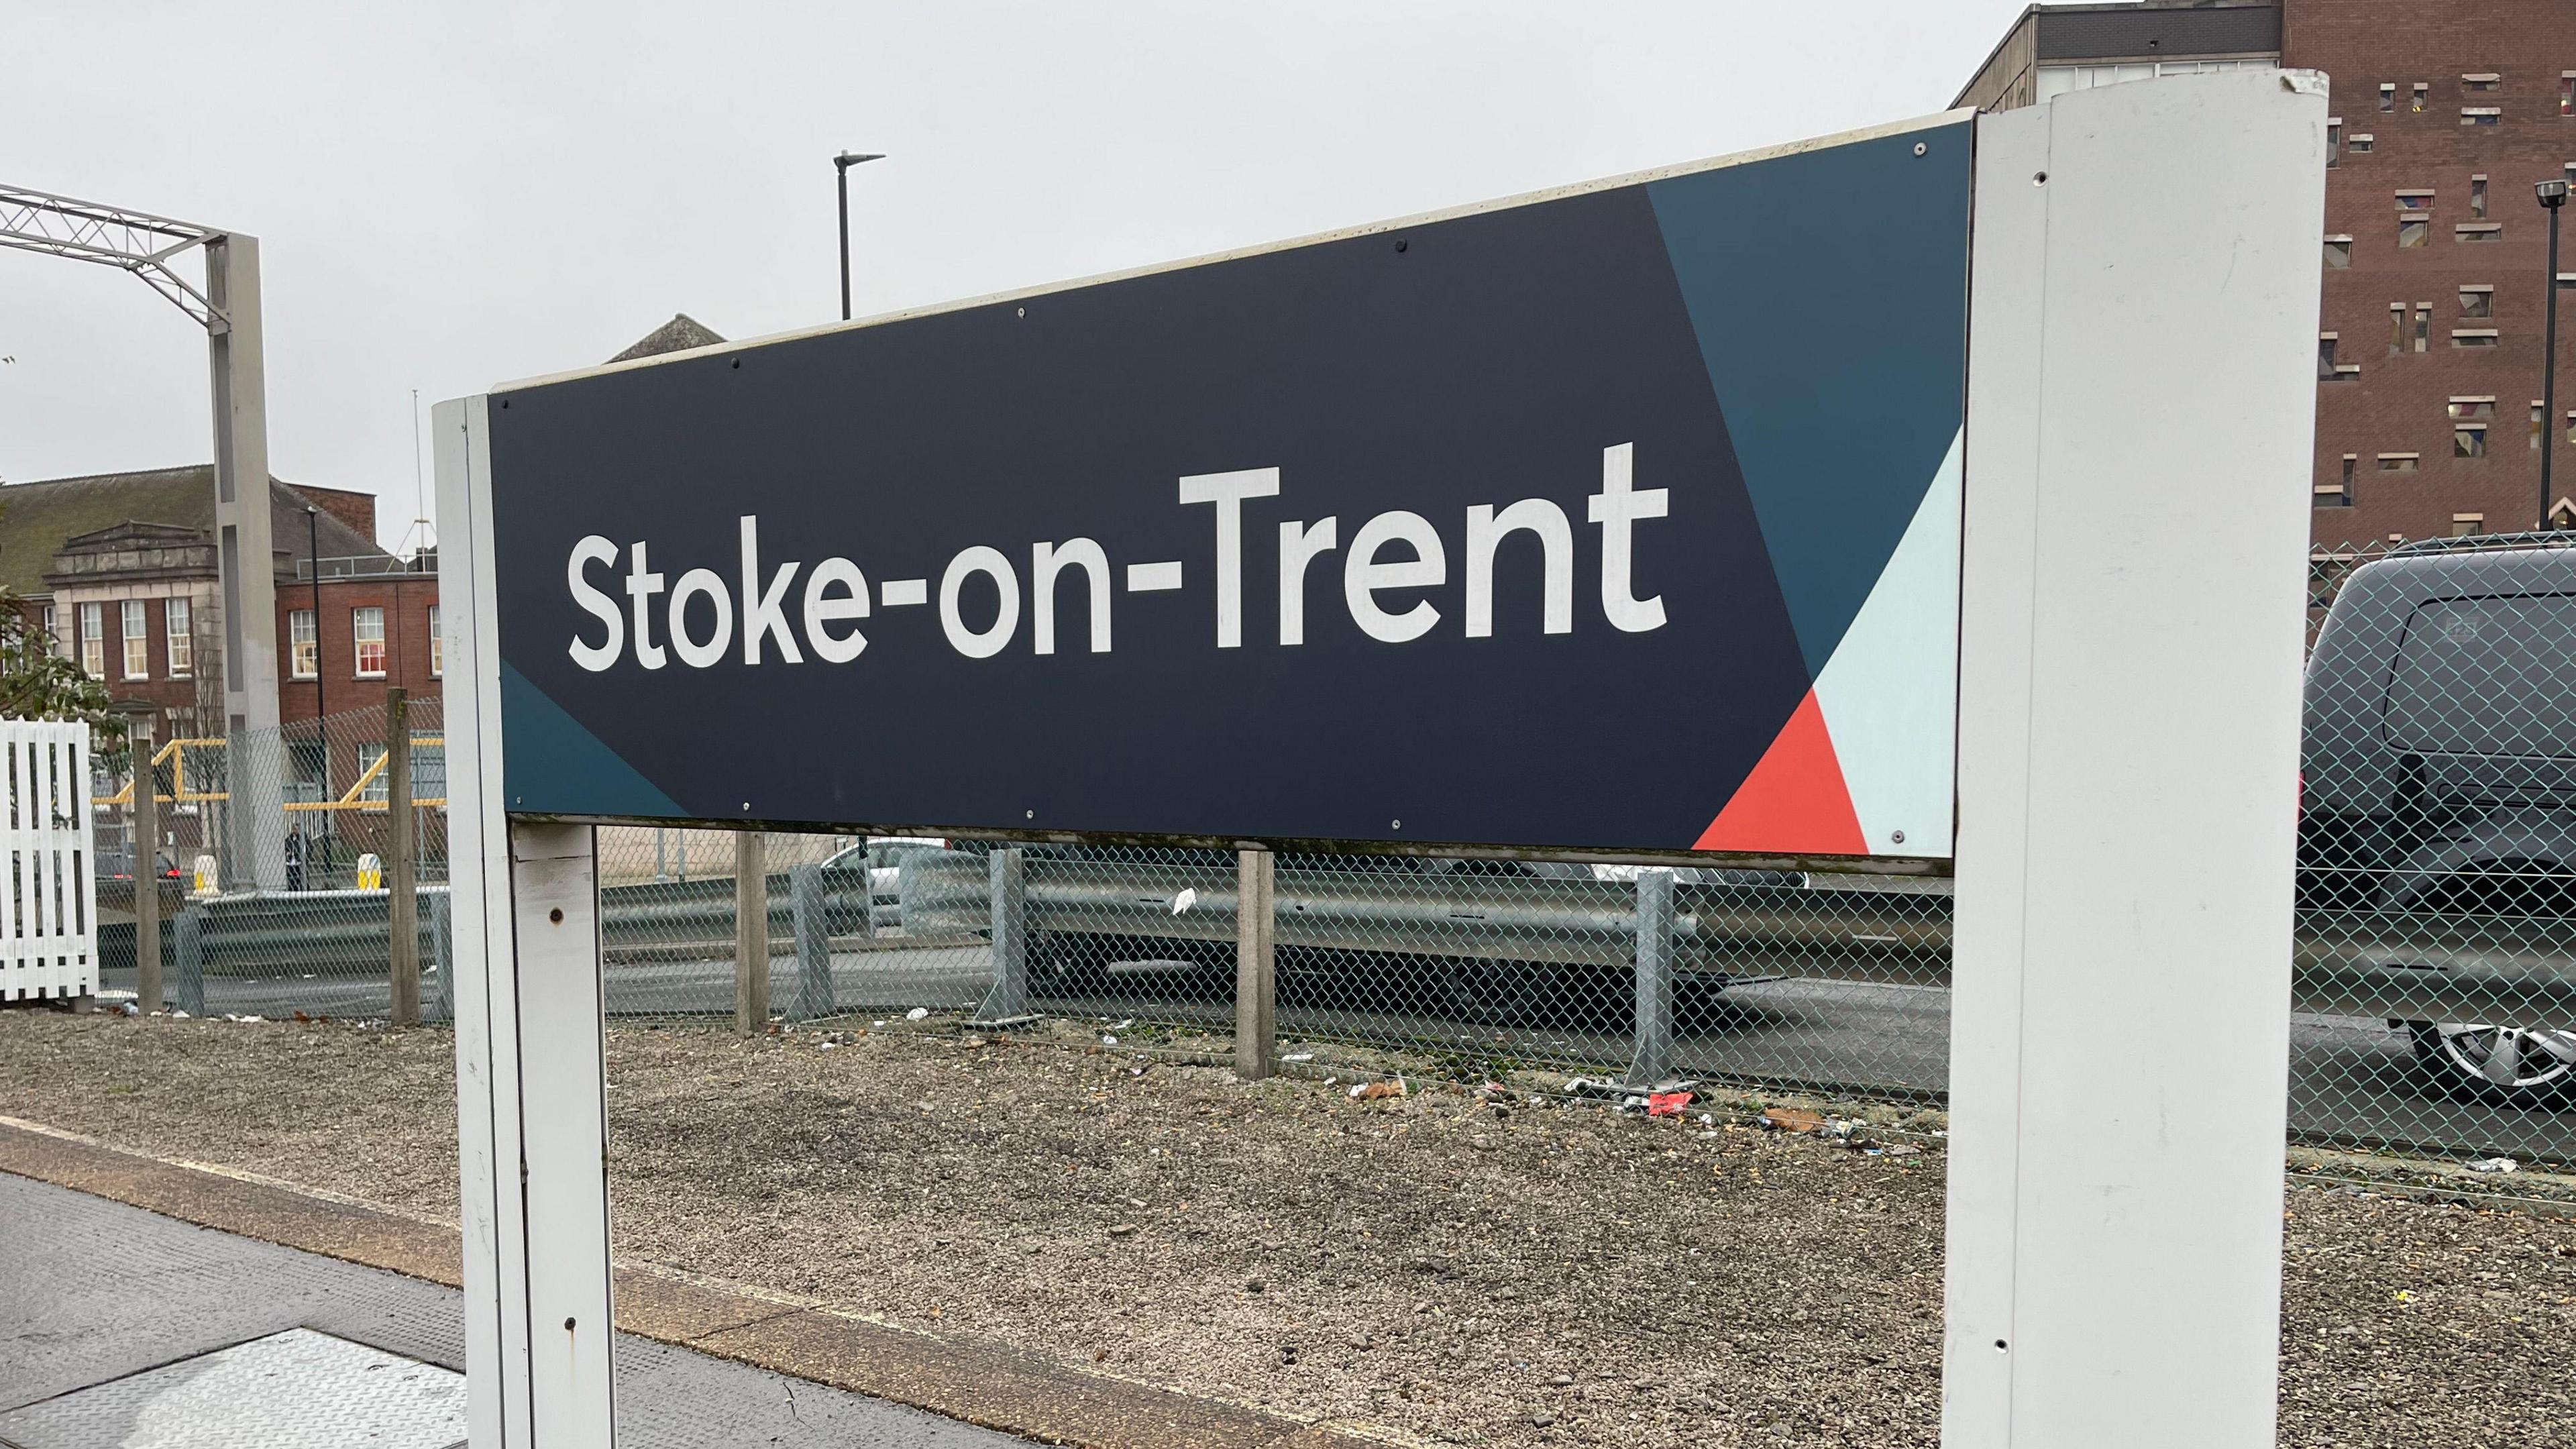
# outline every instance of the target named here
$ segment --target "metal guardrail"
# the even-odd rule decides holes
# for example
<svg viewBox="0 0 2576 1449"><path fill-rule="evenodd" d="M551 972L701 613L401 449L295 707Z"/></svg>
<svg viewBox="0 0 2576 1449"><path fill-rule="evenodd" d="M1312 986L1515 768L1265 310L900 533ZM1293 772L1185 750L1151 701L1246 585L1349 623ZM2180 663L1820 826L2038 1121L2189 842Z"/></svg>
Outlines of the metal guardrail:
<svg viewBox="0 0 2576 1449"><path fill-rule="evenodd" d="M1276 874L1276 938L1281 947L1624 969L1634 963L1639 919L1627 890L1590 879L1280 869ZM2293 1003L2303 1011L2416 1020L2471 1020L2540 1030L2576 1023L2576 964L2560 922L2535 918L2363 911L2304 911L2297 920ZM1679 977L1780 977L1941 987L1948 983L1952 901L1941 893L1841 888L1690 884L1675 886L1670 969ZM1023 866L1027 933L1214 944L1235 939L1236 874L1231 868L1028 857ZM320 970L341 975L386 969L388 914L384 890L225 896L188 905L202 970L216 975ZM974 936L992 928L989 859L969 852L921 852L898 867L840 868L818 870L831 936L867 936L900 921L909 936ZM734 936L734 882L724 878L602 889L603 940L612 961L672 953L729 954ZM423 959L443 962L444 886L419 890ZM770 938L786 950L798 939L789 874L771 876ZM102 956L132 958L131 925L102 927Z"/></svg>
<svg viewBox="0 0 2576 1449"><path fill-rule="evenodd" d="M237 894L187 902L174 919L193 920L201 969L217 975L314 971L346 976L388 970L389 895L382 889ZM729 877L680 883L607 887L600 892L604 944L612 960L662 952L698 950L727 957L734 947L734 883ZM857 868L821 869L825 914L835 936L867 936L900 920L893 867L870 870L865 886ZM448 890L441 884L417 890L423 959L443 962L431 918L443 910ZM788 874L771 876L771 939L792 942L795 926ZM133 929L130 922L104 925L101 951L113 962L133 960ZM164 952L180 967L166 934Z"/></svg>
<svg viewBox="0 0 2576 1449"><path fill-rule="evenodd" d="M2422 1020L2471 1020L2546 1030L2576 1022L2576 963L2560 922L2494 916L2354 911L2302 911L2295 930L2294 1006L2303 1011ZM1604 901L1602 884L1591 880L1281 869L1276 872L1277 942L1283 946L1625 968L1634 960L1638 915ZM1791 977L1938 987L1949 983L1951 897L1935 892L1690 884L1674 888L1673 967L1679 975ZM1234 939L1237 879L1231 869L1029 857L1023 865L1027 931L1208 943ZM934 933L989 930L992 894L985 857L947 851L914 857L901 869L902 910L914 929Z"/></svg>

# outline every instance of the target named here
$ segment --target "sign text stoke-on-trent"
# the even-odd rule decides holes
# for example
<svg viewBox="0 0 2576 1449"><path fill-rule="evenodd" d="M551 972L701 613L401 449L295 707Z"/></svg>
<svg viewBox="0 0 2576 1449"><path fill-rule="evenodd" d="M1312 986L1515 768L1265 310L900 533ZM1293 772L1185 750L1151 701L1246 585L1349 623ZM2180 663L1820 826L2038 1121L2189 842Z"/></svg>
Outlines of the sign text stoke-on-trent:
<svg viewBox="0 0 2576 1449"><path fill-rule="evenodd" d="M726 657L739 629L741 663L758 666L773 651L779 664L851 664L869 647L859 621L872 618L867 571L847 556L763 564L757 515L741 516L739 570L732 586L715 569L691 568L674 585L652 566L648 540L626 545L623 577L613 573L622 551L614 540L593 533L578 541L567 560L566 587L596 625L596 637L574 636L567 653L585 671L606 671L628 656L642 669L713 666ZM1420 513L1390 509L1357 528L1341 567L1341 594L1351 621L1371 639L1400 644L1421 638L1442 623L1443 611L1431 598L1380 600L1381 593L1417 595L1449 585L1449 551L1438 528ZM1463 526L1463 635L1493 637L1496 554L1509 535L1525 532L1540 544L1540 628L1551 635L1574 632L1574 531L1563 508L1544 497L1468 507ZM1668 515L1668 490L1633 488L1633 448L1621 443L1603 451L1600 491L1587 497L1586 521L1598 526L1600 618L1622 632L1649 632L1667 623L1661 594L1635 597L1633 527ZM1008 554L975 544L948 560L938 591L940 629L959 655L986 659L1009 647L1019 632L1024 586ZM1029 649L1040 655L1057 653L1056 593L1070 572L1087 591L1088 653L1113 651L1116 571L1102 543L1079 537L1029 545ZM1244 503L1283 495L1279 468L1181 477L1179 502L1214 504L1213 617L1215 647L1242 647ZM1279 520L1278 645L1303 645L1310 576L1318 559L1338 549L1338 518ZM1193 571L1185 559L1126 563L1123 575L1129 593L1184 591ZM888 579L875 594L877 609L924 601L927 579ZM965 619L965 581L981 574L993 595L990 620L978 628Z"/></svg>

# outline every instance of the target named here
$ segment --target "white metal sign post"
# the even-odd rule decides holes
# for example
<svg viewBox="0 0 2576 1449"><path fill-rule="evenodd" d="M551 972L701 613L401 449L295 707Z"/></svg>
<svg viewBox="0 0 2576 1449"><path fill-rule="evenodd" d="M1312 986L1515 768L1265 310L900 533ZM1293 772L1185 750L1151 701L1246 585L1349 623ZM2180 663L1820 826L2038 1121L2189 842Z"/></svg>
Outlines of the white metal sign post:
<svg viewBox="0 0 2576 1449"><path fill-rule="evenodd" d="M2113 86L1981 120L1970 373L1952 1024L1944 1439L1948 1445L2269 1446L2274 1437L2281 1206L2313 382L2308 367L2319 292L2325 100L2321 76L2286 72Z"/></svg>
<svg viewBox="0 0 2576 1449"><path fill-rule="evenodd" d="M1922 121L1732 163L1704 163L1237 259L1249 314L1314 279L1404 274L1388 297L1465 297L1525 233L1572 256L1551 227L1644 238L1686 274L1679 293L1623 292L1628 267L1579 308L1532 313L1606 348L1586 319L1728 282L1726 239L1770 222L1734 217L1713 196L1878 165L1900 187L1905 156L1956 162L1974 129L1973 243L1968 247L1964 467L1936 388L1928 412L1904 373L1938 338L1869 375L1874 336L1782 339L1811 366L1850 357L1890 395L1914 398L1916 432L1951 448L1818 648L1815 620L1835 579L1831 516L1791 481L1749 487L1795 627L1769 655L1744 654L1746 677L1808 693L1761 770L1807 729L1846 759L1841 834L1781 849L1870 855L1927 829L1882 829L1890 803L1939 797L1945 782L1921 777L1924 682L1949 690L1956 669L1956 883L1944 1442L1951 1446L2267 1446L2272 1439L2309 450L2325 84L2289 71L2101 87L2000 116ZM483 1449L593 1449L613 1442L604 1052L594 827L601 819L1023 830L1008 819L841 818L709 775L686 733L708 722L637 714L634 702L719 688L665 666L736 669L720 638L730 629L728 578L688 566L710 531L671 510L666 478L638 482L661 496L663 541L634 544L621 600L605 582L631 541L649 531L572 495L625 499L620 468L665 469L673 444L716 467L726 543L740 511L744 689L840 689L855 675L753 671L799 648L885 670L936 654L905 622L927 616L918 579L875 586L850 558L816 564L800 617L788 602L791 549L820 550L773 521L765 556L753 508L800 506L775 480L731 465L715 439L792 437L814 409L816 366L878 364L921 335L1041 390L1063 340L1114 333L1116 284L970 303L841 348L832 333L655 365L650 377L442 404L435 413L453 726L450 734L452 890L472 1441ZM1630 541L1706 524L1717 486L1671 472L1677 437L1615 387L1593 393L1584 428L1635 426L1655 441L1595 440L1604 626L1549 574L1548 632L1595 630L1583 654L1667 646L1710 594ZM1332 638L1283 586L1276 647L1244 616L1238 538L1219 511L1217 563L1137 561L1130 593L1170 594L1213 582L1225 669L1300 671L1316 691L1397 656ZM1444 616L1428 602L1398 616L1373 591L1449 583L1438 567L1353 559L1350 615L1431 671L1485 661L1470 690L1527 667L1468 594L1465 637L1422 637ZM950 642L988 693L1008 669L1110 669L1010 641L1019 600L1007 554L978 543L938 593ZM1570 796L1563 817L1420 798L1399 813L1360 798L1383 846L1544 844L1639 828ZM1800 839L1809 813L1748 785L1697 841L1704 852ZM1175 635L1126 604L1115 646L1130 679L1161 688ZM1312 459L1222 476L1244 507L1335 486ZM1038 543L1040 562L1087 549L1093 653L1106 658L1111 570L1101 542ZM878 492L890 555L904 528L953 505L938 487ZM1004 585L1002 624L959 623L960 569ZM1561 505L1466 509L1471 550L1480 522L1516 516L1543 542ZM1353 803L1348 786L1262 804L1279 821ZM1692 839L1604 839L1636 860L1690 861ZM1280 525L1283 551L1332 547L1333 519ZM1736 396L1732 455L1763 448L1760 413ZM495 430L514 438L513 490L496 511ZM1162 796L1179 820L1235 808L1216 796ZM1436 525L1403 519L1421 556L1437 557ZM1740 359L1709 354L1709 378L1741 378ZM1956 560L1956 633L1948 589L1922 589ZM1855 428L1882 421L1862 395L1845 409ZM873 463L826 464L871 489ZM1058 830L1119 830L1084 817L1042 823ZM1122 809L1113 791L1065 813ZM1751 176L1753 162L1828 154Z"/></svg>

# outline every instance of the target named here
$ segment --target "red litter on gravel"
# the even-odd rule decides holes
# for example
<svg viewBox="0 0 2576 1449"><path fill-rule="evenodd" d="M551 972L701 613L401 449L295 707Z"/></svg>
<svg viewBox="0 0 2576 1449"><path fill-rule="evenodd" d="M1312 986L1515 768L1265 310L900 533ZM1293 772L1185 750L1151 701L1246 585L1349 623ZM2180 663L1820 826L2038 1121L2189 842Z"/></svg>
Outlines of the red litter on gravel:
<svg viewBox="0 0 2576 1449"><path fill-rule="evenodd" d="M1687 1105L1694 1099L1693 1094L1687 1091L1650 1094L1647 1099L1647 1115L1652 1117L1679 1116Z"/></svg>

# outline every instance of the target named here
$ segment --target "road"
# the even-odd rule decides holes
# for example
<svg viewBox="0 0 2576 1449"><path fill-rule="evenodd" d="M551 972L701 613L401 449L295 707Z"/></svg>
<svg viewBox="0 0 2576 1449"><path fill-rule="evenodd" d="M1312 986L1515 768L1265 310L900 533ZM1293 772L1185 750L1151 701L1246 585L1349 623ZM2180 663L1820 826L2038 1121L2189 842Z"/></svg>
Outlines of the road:
<svg viewBox="0 0 2576 1449"><path fill-rule="evenodd" d="M1734 986L1716 995L1686 989L1678 1003L1677 1065L1692 1075L1882 1095L1938 1095L1948 1082L1948 993L1939 988L1791 979ZM2576 1154L2576 1111L2511 1110L2449 1099L2418 1082L2404 1034L2378 1019L2302 1013L2292 1017L2290 1115L2293 1132L2316 1140L2405 1144L2564 1161ZM1618 1065L1627 1058L1627 1029L1615 1006L1552 1027L1502 1027L1462 1021L1445 1013L1421 983L1378 977L1337 981L1292 977L1282 986L1281 1035L1414 1043L1477 1060ZM901 947L834 954L834 1002L842 1012L898 1012L917 1006L943 1010L978 1005L990 983L989 955L980 947ZM1088 997L1038 1001L1057 1014L1231 1023L1231 972L1168 964L1115 965L1106 989ZM381 1017L389 1009L383 978L320 976L207 979L211 1014ZM733 1008L730 960L611 963L606 996L612 1015L723 1015ZM792 958L773 961L771 1000L783 1012L797 1003L798 981ZM107 985L131 989L131 972L109 972Z"/></svg>

